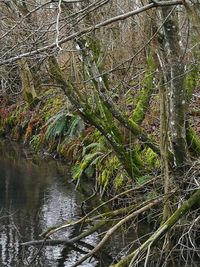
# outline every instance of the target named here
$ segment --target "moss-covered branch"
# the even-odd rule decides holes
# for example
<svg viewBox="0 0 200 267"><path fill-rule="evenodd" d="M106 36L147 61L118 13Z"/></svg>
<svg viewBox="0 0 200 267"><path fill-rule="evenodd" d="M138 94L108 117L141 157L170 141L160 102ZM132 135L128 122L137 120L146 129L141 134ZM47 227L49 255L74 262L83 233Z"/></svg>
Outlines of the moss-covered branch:
<svg viewBox="0 0 200 267"><path fill-rule="evenodd" d="M81 50L82 55L85 59L86 57L86 61L88 68L88 70L92 78L95 85L95 87L99 95L99 97L112 115L121 125L130 131L133 135L140 140L146 145L150 147L154 152L160 155L160 151L159 148L143 130L132 118L128 119L125 114L123 114L112 100L105 92L107 90L107 86L105 85L104 80L95 63L91 54L90 56L90 52L84 44L85 42L81 40L79 40L78 44ZM140 104L142 104L143 108L147 108L152 89L152 85L151 83L151 88L149 89L149 93L145 95L145 96ZM154 66L151 62L151 66L150 70L151 74L150 78L152 81L152 69ZM144 117L142 115L139 120L141 121Z"/></svg>
<svg viewBox="0 0 200 267"><path fill-rule="evenodd" d="M108 141L111 145L117 156L120 162L130 177L134 178L136 174L140 173L137 167L132 160L129 153L126 150L123 143L121 141L121 134L118 130L116 126L114 125L114 121L109 120L109 124L105 125L104 121L99 118L99 114L96 114L94 110L87 106L85 102L78 97L75 90L73 90L73 84L66 80L55 58L56 57L49 57L49 70L51 75L58 84L60 84L63 90L70 101L76 108L79 113L85 121L89 122L91 125L95 126Z"/></svg>

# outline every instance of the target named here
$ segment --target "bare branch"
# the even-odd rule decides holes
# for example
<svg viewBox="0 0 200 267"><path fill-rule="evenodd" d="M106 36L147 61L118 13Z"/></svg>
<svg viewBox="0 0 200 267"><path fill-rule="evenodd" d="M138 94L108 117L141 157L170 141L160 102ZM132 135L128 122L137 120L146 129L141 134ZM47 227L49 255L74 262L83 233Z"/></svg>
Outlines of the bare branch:
<svg viewBox="0 0 200 267"><path fill-rule="evenodd" d="M16 61L24 57L30 57L37 54L45 52L54 48L58 45L60 46L61 45L71 40L81 36L92 31L96 30L111 24L117 21L121 21L126 19L132 16L134 16L138 14L153 8L157 7L157 3L155 6L155 3L151 3L142 7L124 14L116 16L99 23L94 26L91 26L82 30L78 32L76 32L64 38L57 43L55 42L49 45L43 47L36 50L34 50L24 53L18 55L4 60L2 59L0 62L0 66L6 64ZM163 1L159 2L159 6L165 6L180 5L184 4L179 0L174 0L172 1Z"/></svg>

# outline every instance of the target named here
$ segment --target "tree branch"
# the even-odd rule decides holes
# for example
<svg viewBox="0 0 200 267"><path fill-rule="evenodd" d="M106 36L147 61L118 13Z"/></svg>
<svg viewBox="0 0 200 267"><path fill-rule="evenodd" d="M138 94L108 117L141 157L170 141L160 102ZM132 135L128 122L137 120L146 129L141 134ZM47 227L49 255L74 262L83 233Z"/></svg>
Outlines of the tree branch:
<svg viewBox="0 0 200 267"><path fill-rule="evenodd" d="M163 1L159 2L159 5L158 5L154 3L150 3L142 7L135 10L133 10L124 14L119 15L106 20L95 25L81 30L81 31L72 34L64 38L57 43L55 42L46 46L43 47L36 50L33 50L7 59L3 60L0 61L0 66L6 64L14 62L24 57L28 57L41 53L46 52L46 51L54 48L58 45L61 45L71 40L81 36L85 34L98 29L102 27L104 27L118 21L124 20L132 16L134 16L138 14L153 8L157 7L162 6L182 5L183 3L182 1L178 0L174 0L170 1Z"/></svg>

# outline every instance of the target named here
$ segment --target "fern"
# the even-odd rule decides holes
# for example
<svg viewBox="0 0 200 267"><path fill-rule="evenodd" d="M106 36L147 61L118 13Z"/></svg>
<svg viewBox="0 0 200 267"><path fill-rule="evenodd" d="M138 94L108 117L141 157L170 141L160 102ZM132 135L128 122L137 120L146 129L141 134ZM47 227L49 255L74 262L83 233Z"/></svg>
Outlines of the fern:
<svg viewBox="0 0 200 267"><path fill-rule="evenodd" d="M92 143L88 145L83 148L82 156L85 156L90 150L94 151L98 151L103 149L103 145L100 143L94 142L96 143Z"/></svg>
<svg viewBox="0 0 200 267"><path fill-rule="evenodd" d="M58 137L60 137L64 133L67 122L69 120L69 116L65 113L63 112L61 112L50 118L46 124L47 125L48 125L45 135L45 136L48 141L53 140L54 140Z"/></svg>
<svg viewBox="0 0 200 267"><path fill-rule="evenodd" d="M64 137L64 136L71 139L79 136L80 133L84 130L85 126L83 121L79 116L70 114L63 111L61 111L54 116L49 119L45 126L48 126L45 135L46 139L50 141L54 141L57 137Z"/></svg>
<svg viewBox="0 0 200 267"><path fill-rule="evenodd" d="M71 138L78 137L81 132L85 129L85 125L83 121L79 116L75 115L76 116L72 116L68 126L67 132L67 136L69 136Z"/></svg>
<svg viewBox="0 0 200 267"><path fill-rule="evenodd" d="M101 152L93 152L95 153L88 154L83 158L82 162L75 166L75 168L73 168L72 172L72 176L74 180L79 179L81 178L84 172L87 168L92 166L96 164L97 162L103 155Z"/></svg>

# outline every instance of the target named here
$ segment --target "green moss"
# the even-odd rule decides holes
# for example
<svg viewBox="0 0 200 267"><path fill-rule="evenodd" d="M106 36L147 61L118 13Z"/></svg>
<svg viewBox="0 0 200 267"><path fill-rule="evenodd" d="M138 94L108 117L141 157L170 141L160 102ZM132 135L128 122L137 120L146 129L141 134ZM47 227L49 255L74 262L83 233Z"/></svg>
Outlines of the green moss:
<svg viewBox="0 0 200 267"><path fill-rule="evenodd" d="M62 85L65 80L64 74L61 71L57 61L55 57L54 56L50 56L48 60L49 68L50 75L53 76L51 77Z"/></svg>
<svg viewBox="0 0 200 267"><path fill-rule="evenodd" d="M134 121L138 124L139 124L144 120L147 109L149 105L149 103L154 87L153 81L155 69L155 67L156 67L152 56L151 53L148 57L147 62L148 66L144 79L142 83L142 90L141 90L137 101L136 108L135 108L131 117L133 121Z"/></svg>
<svg viewBox="0 0 200 267"><path fill-rule="evenodd" d="M159 162L159 158L157 154L150 148L146 148L148 149L145 149L143 153L144 153L144 157L146 162L148 166L153 167L159 167L160 163Z"/></svg>
<svg viewBox="0 0 200 267"><path fill-rule="evenodd" d="M134 149L131 154L132 160L134 164L139 168L137 169L142 169L144 165L143 162L136 149Z"/></svg>
<svg viewBox="0 0 200 267"><path fill-rule="evenodd" d="M198 136L192 127L189 127L186 132L186 136L187 144L190 152L191 151L195 156L199 156L200 154L200 140Z"/></svg>
<svg viewBox="0 0 200 267"><path fill-rule="evenodd" d="M53 116L56 114L64 108L66 104L66 98L62 91L56 90L55 92L55 89L50 89L46 91L45 94L40 96L41 101L43 104L40 109L39 112L39 116L46 122Z"/></svg>
<svg viewBox="0 0 200 267"><path fill-rule="evenodd" d="M188 73L185 79L185 81L187 96L188 100L191 99L193 91L195 90L198 84L199 78L199 68L198 64L194 64L192 67L192 68Z"/></svg>
<svg viewBox="0 0 200 267"><path fill-rule="evenodd" d="M114 187L119 190L121 188L122 188L125 182L125 173L118 173L115 178L113 182Z"/></svg>

